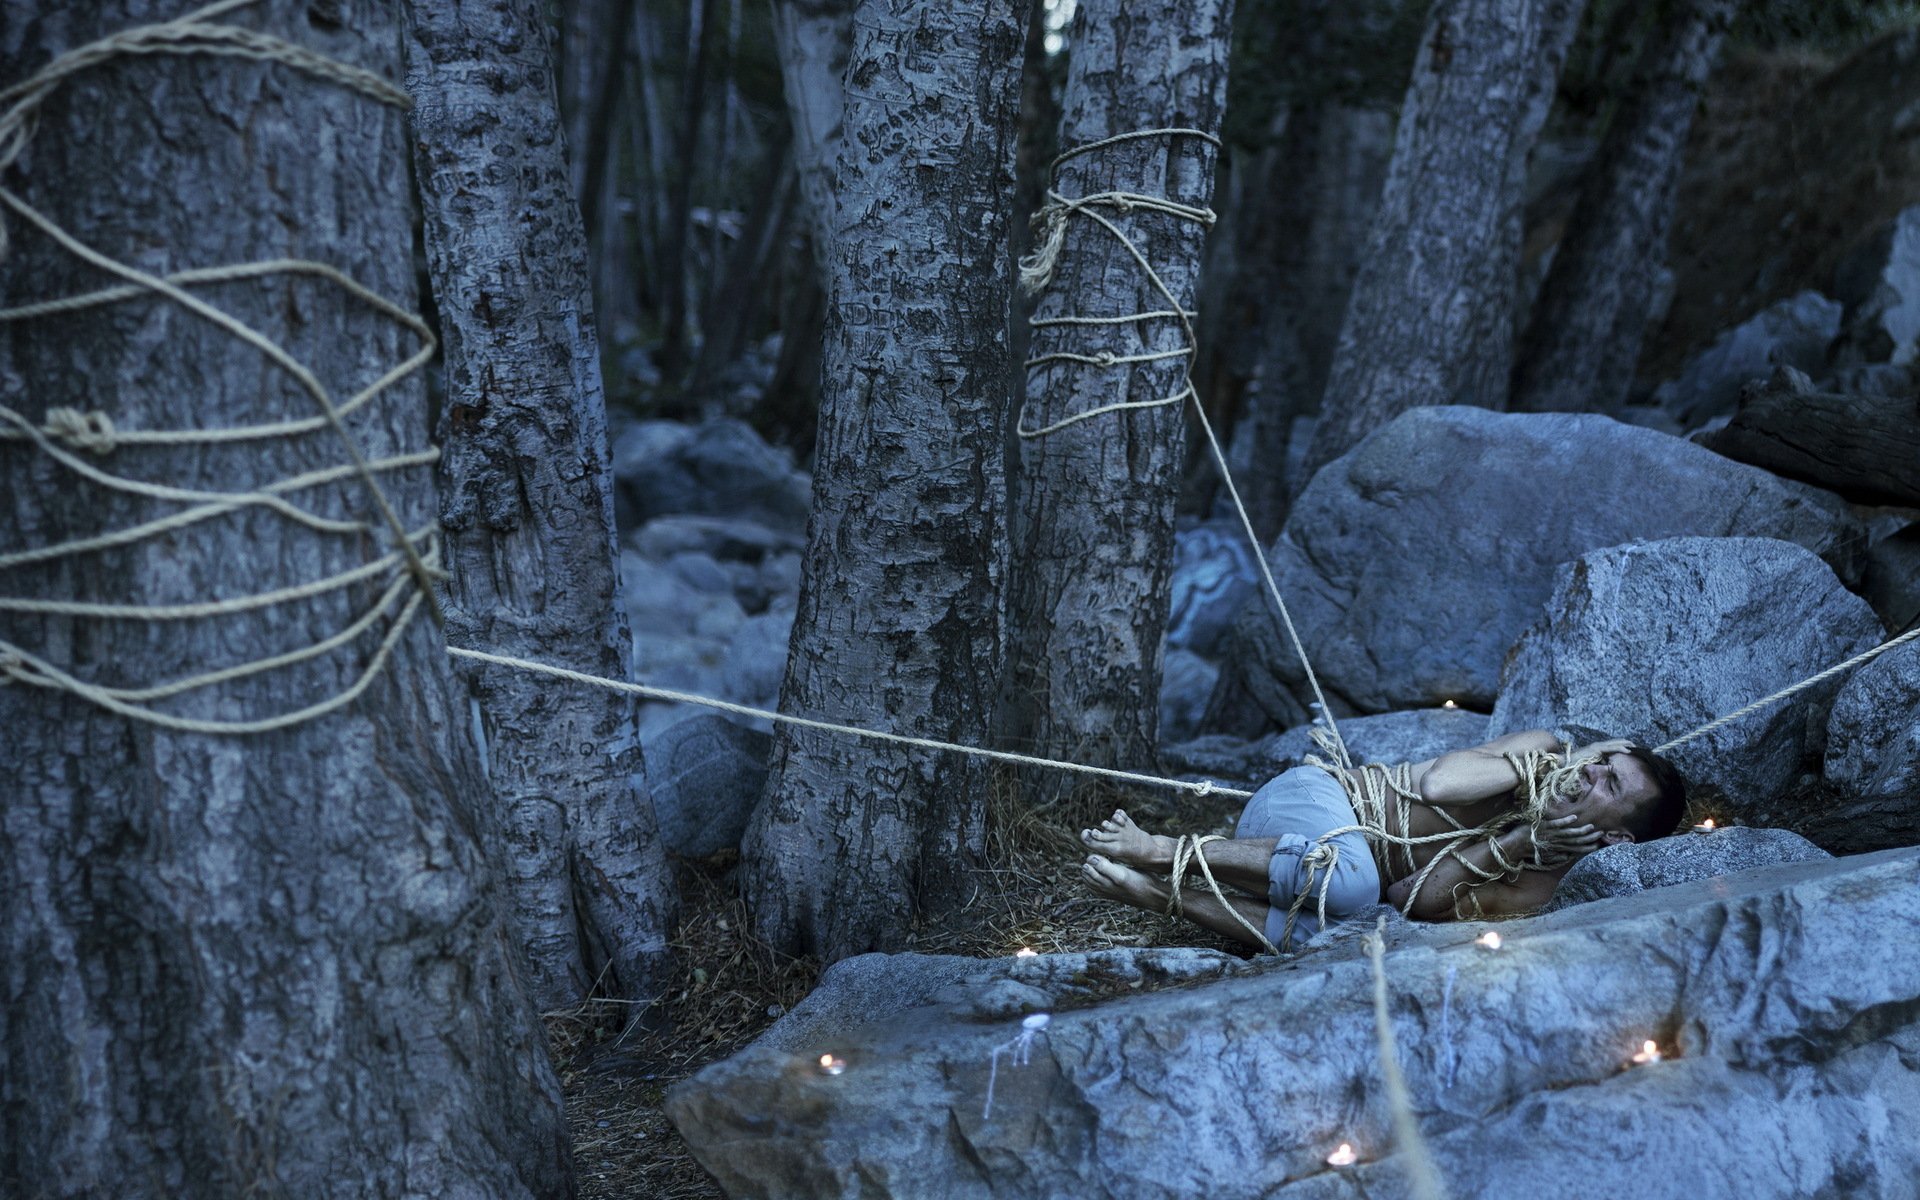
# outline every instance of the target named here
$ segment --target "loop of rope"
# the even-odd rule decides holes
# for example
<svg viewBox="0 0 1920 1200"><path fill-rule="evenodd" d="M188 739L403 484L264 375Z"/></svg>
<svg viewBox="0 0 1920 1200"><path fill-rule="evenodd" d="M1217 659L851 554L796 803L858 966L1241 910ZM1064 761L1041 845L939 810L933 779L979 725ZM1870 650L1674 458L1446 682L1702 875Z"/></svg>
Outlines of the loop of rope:
<svg viewBox="0 0 1920 1200"><path fill-rule="evenodd" d="M1264 934L1263 930L1251 923L1227 897L1214 876L1203 852L1204 845L1212 842L1229 840L1219 835L1180 835L1176 840L1169 880L1167 915L1177 917L1183 915L1182 885L1189 868L1197 864L1208 887L1222 908L1253 936L1265 952L1276 955L1280 952Z"/></svg>

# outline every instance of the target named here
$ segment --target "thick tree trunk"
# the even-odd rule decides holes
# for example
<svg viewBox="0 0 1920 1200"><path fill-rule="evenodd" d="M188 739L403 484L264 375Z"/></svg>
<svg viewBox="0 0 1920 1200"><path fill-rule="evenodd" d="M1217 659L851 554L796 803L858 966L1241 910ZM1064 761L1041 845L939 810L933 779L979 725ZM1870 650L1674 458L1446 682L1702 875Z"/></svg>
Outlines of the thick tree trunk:
<svg viewBox="0 0 1920 1200"><path fill-rule="evenodd" d="M1511 406L1520 411L1610 411L1623 403L1631 385L1662 262L1678 188L1680 166L1700 94L1739 6L1738 0L1684 0L1646 44L1631 92L1612 118L1598 153L1587 169L1580 196L1533 311L1515 373Z"/></svg>
<svg viewBox="0 0 1920 1200"><path fill-rule="evenodd" d="M1007 666L996 724L1000 740L1028 752L1116 768L1147 763L1157 749L1163 637L1168 614L1174 511L1184 447L1187 355L1109 367L1048 357L1057 354L1134 356L1188 349L1186 323L1170 318L1103 326L1048 326L1047 319L1193 309L1206 226L1158 212L1094 208L1133 240L1178 302L1171 306L1118 238L1090 217L1067 216L1058 266L1036 312L1024 425L1035 431L1107 404L1172 398L1172 403L1102 415L1021 441L1011 491ZM1061 140L1065 150L1137 130L1179 126L1217 133L1224 105L1232 0L1128 2L1085 0L1075 13ZM1118 191L1159 197L1204 210L1212 199L1216 149L1200 137L1162 135L1117 144L1061 162L1054 188L1068 198ZM1031 799L1044 804L1069 792L1077 779L1032 770L1024 778Z"/></svg>
<svg viewBox="0 0 1920 1200"><path fill-rule="evenodd" d="M1525 159L1545 118L1557 74L1585 0L1435 0L1403 105L1392 159L1367 251L1350 300L1305 475L1342 453L1370 431L1413 406L1458 403L1503 407L1508 380L1519 249L1519 212Z"/></svg>
<svg viewBox="0 0 1920 1200"><path fill-rule="evenodd" d="M879 729L980 745L985 736L1000 663L999 592L1003 570L1003 425L1007 387L1008 225L1021 25L1005 0L866 0L858 10L838 176L834 264L809 544L781 705L786 712L831 716ZM987 773L978 760L951 754L906 753L843 737L783 729L776 736L768 787L743 846L747 892L762 936L785 950L816 950L830 958L902 943L916 909L938 910L960 901L982 843Z"/></svg>
<svg viewBox="0 0 1920 1200"><path fill-rule="evenodd" d="M0 685L0 797L0 1194L44 1196L550 1197L573 1189L559 1095L487 849L489 800L439 636L424 618L411 623L369 689L342 710L271 733L219 735L165 731L54 690ZM404 115L359 93L278 63L165 55L116 58L76 75L47 101L31 146L4 182L92 247L156 273L285 257L323 259L403 306L414 302ZM62 401L103 410L121 431L226 427L314 417L314 400L233 334L167 300L145 300L0 327L0 401L37 424ZM382 556L392 542L357 478L291 491L288 499L328 517L366 524L367 533L321 533L257 506L125 546L5 571L0 594L154 605L239 596L324 577ZM239 613L164 622L0 613L0 636L92 683L139 687L292 650L345 630L385 587L378 581ZM415 337L321 278L272 275L193 290L287 348L344 399L416 351ZM90 536L180 511L182 505L104 491L19 440L0 442L0 554ZM234 492L344 461L341 439L325 429L264 440L183 447L129 445L86 460L101 470L186 488ZM154 703L177 717L235 720L288 712L342 692L368 667L385 625L311 659ZM391 80L399 77L398 9L364 0L319 4L255 4L223 20L271 31ZM20 80L55 53L183 10L177 0L115 0L64 6L12 0L0 5L0 79ZM12 250L0 274L7 305L95 288L103 278L8 211ZM358 445L375 461L425 444L424 393L416 376L345 418ZM418 467L379 473L403 523L426 525L435 511L431 473Z"/></svg>
<svg viewBox="0 0 1920 1200"><path fill-rule="evenodd" d="M1862 504L1920 507L1920 402L1911 394L1900 396L1849 395L1819 392L1804 374L1783 366L1765 383L1749 384L1737 413L1726 426L1699 439L1704 446L1720 454L1829 489Z"/></svg>
<svg viewBox="0 0 1920 1200"><path fill-rule="evenodd" d="M570 192L540 0L417 0L408 5L407 84L415 98L411 138L425 219L426 246L445 342L448 394L441 420L442 523L448 552L447 635L451 643L620 678L627 674L631 639L620 607L605 414L582 228ZM630 697L494 666L465 671L484 734L487 767L505 827L515 929L528 949L536 998L544 1008L576 1005L596 980L627 999L654 995L666 967L672 888L640 769L637 705Z"/></svg>

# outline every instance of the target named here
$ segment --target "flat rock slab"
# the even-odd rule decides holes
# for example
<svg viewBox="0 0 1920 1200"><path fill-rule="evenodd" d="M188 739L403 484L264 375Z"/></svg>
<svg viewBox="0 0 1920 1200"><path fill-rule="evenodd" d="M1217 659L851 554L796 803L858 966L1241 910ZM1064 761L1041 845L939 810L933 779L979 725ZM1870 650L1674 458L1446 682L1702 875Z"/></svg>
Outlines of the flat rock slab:
<svg viewBox="0 0 1920 1200"><path fill-rule="evenodd" d="M1826 559L1846 582L1857 578L1866 544L1865 531L1835 496L1730 460L1678 438L1587 414L1501 414L1475 408L1435 407L1410 410L1319 471L1296 503L1269 559L1319 677L1339 702L1365 712L1436 706L1449 699L1480 711L1492 707L1506 651L1550 596L1557 567L1591 551L1636 540L1691 536L1753 536L1794 541ZM1297 660L1263 594L1247 604L1237 621L1222 683L1282 729L1298 722L1303 683Z"/></svg>
<svg viewBox="0 0 1920 1200"><path fill-rule="evenodd" d="M1457 1196L1676 1197L1912 1196L1920 1162L1920 956L1909 952L1920 911L1920 848L1764 868L1587 904L1503 926L1503 949L1475 945L1481 925L1394 925L1386 961L1395 1034L1413 1105L1440 1171ZM1010 1017L979 1018L964 1004L918 1008L795 1051L760 1046L712 1066L668 1092L669 1117L732 1196L941 1197L1396 1197L1409 1193L1392 1141L1371 1010L1372 972L1356 937L1318 951L1226 978L1079 1006L1065 996L1039 1032ZM1351 1142L1361 1161L1343 1170L1325 1162L1338 1143ZM1630 1067L1630 1055L1651 1038L1667 1061ZM837 1075L819 1069L823 1052L843 1061Z"/></svg>

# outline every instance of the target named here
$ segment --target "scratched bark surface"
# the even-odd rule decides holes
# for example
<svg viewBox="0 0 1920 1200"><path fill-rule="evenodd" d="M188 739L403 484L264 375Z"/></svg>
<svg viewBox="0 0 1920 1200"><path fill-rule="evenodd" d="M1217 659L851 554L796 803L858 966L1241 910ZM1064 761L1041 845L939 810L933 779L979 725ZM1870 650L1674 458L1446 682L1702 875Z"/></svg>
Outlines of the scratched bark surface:
<svg viewBox="0 0 1920 1200"><path fill-rule="evenodd" d="M1006 0L949 3L867 0L855 14L837 179L833 271L809 542L781 706L785 711L965 743L983 743L1000 665L998 596L1003 570L1003 427L1007 390L1008 229L1021 24ZM986 775L975 759L891 750L848 738L780 730L776 736L767 791L745 838L746 888L761 934L785 949L815 949L830 958L902 943L913 913L958 903L982 844Z"/></svg>
<svg viewBox="0 0 1920 1200"><path fill-rule="evenodd" d="M1737 0L1689 0L1676 6L1650 41L1636 70L1634 87L1610 122L1533 311L1515 369L1512 403L1517 411L1611 411L1626 401L1650 312L1676 200L1681 162L1700 95L1739 6Z"/></svg>
<svg viewBox="0 0 1920 1200"><path fill-rule="evenodd" d="M0 895L0 1194L18 1196L546 1197L572 1192L559 1095L486 848L485 790L437 633L419 620L374 688L342 712L286 731L243 737L170 734L45 690L0 686ZM156 272L293 255L331 262L404 305L414 302L404 114L280 66L226 59L159 57L92 68L49 102L32 148L6 182L93 245ZM215 426L312 415L313 403L229 335L169 304L145 301L0 332L0 390L32 419L57 403L102 410L124 428ZM319 578L382 553L386 537L326 537L255 510L135 546L7 574L5 594L181 603ZM0 630L96 682L147 684L300 646L343 627L372 597L363 586L256 614L161 624L7 616ZM322 283L280 278L207 287L203 294L285 344L339 392L355 391L412 352L413 340ZM154 516L148 502L112 500L18 443L0 443L0 549L54 543ZM342 461L338 439L322 433L223 448L122 448L108 467L189 487L235 488ZM0 79L18 80L58 51L183 10L174 0L114 0L70 6L11 0L0 6ZM281 0L233 16L398 81L398 10L366 1L301 4ZM366 638L352 649L176 702L182 715L231 719L297 709L352 682L372 650ZM10 219L16 245L0 271L7 304L98 286L100 277ZM412 381L349 420L370 457L425 443L423 388ZM417 468L383 477L404 522L421 525L434 515L432 475ZM361 485L342 482L299 497L327 515L376 520Z"/></svg>
<svg viewBox="0 0 1920 1200"><path fill-rule="evenodd" d="M409 5L408 86L417 101L410 117L429 263L444 338L448 392L440 423L442 505L450 575L445 592L448 641L622 679L628 674L630 635L620 607L604 401L581 223L569 188L542 3L537 0L434 0ZM471 664L463 667L503 828L514 928L527 948L536 1000L545 1009L574 1006L597 978L617 995L644 999L657 990L666 967L672 888L640 766L637 706L631 697L521 672Z"/></svg>
<svg viewBox="0 0 1920 1200"><path fill-rule="evenodd" d="M834 182L844 107L843 83L850 49L856 0L775 0L772 6L773 27L790 122L793 130L793 149L799 186L815 248L814 255L824 284L830 286L836 208Z"/></svg>
<svg viewBox="0 0 1920 1200"><path fill-rule="evenodd" d="M1007 672L996 726L1010 748L1102 766L1136 768L1149 763L1157 745L1163 638L1169 603L1174 510L1185 445L1185 399L1171 404L1104 415L1020 443L1011 486ZM1135 130L1180 127L1218 133L1224 103L1232 2L1131 3L1097 0L1076 9L1060 142L1064 150ZM1061 162L1055 190L1069 198L1114 191L1161 197L1204 209L1212 199L1217 152L1201 138L1163 136L1120 144ZM1035 312L1036 320L1168 310L1169 304L1117 237L1089 218L1070 218L1057 269ZM1110 368L1072 361L1044 363L1028 373L1026 427L1039 428L1103 405L1175 397L1185 389L1185 356ZM1193 308L1206 227L1167 214L1094 209L1131 237L1185 311ZM1036 359L1055 353L1134 355L1181 349L1188 341L1180 321L1164 318L1115 326L1036 327L1028 355ZM1071 791L1078 778L1030 769L1021 778L1029 799L1043 803Z"/></svg>
<svg viewBox="0 0 1920 1200"><path fill-rule="evenodd" d="M1441 0L1433 5L1402 109L1392 158L1365 256L1351 296L1308 460L1309 472L1336 457L1408 407L1464 403L1503 408L1509 377L1525 159L1545 119L1562 60L1585 0Z"/></svg>

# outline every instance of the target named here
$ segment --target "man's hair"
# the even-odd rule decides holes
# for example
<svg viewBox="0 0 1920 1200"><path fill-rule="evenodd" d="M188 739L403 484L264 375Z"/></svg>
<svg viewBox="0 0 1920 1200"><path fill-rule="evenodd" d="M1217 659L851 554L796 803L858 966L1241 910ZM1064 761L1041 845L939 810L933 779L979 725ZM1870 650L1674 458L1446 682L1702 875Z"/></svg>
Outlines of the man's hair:
<svg viewBox="0 0 1920 1200"><path fill-rule="evenodd" d="M1625 823L1625 829L1639 842L1651 841L1674 833L1686 811L1686 785L1676 766L1644 746L1635 744L1622 752L1644 767L1657 790L1655 797L1639 805Z"/></svg>

